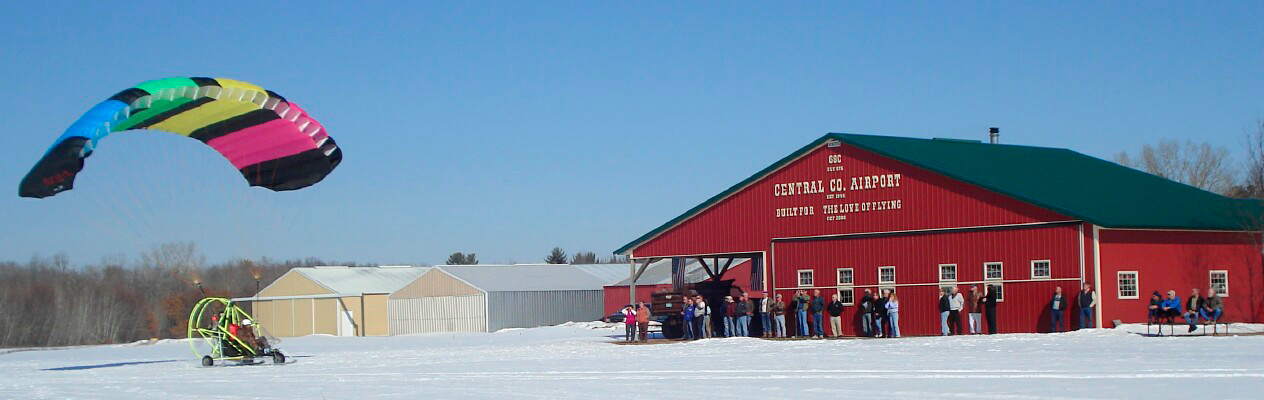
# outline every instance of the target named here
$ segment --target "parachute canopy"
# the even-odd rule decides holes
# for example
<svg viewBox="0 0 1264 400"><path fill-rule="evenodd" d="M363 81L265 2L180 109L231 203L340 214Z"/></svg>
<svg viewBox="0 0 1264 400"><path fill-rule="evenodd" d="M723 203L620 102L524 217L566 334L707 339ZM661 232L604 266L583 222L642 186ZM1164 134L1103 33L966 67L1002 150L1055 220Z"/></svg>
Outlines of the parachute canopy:
<svg viewBox="0 0 1264 400"><path fill-rule="evenodd" d="M21 182L18 194L23 197L44 198L72 188L76 174L82 170L85 158L92 154L101 139L114 132L133 130L150 130L168 132L199 140L216 150L239 170L251 186L260 186L276 191L301 189L319 182L341 162L342 152L320 123L311 118L302 108L274 92L246 82L222 78L190 77L148 81L122 91L88 110L57 139Z"/></svg>

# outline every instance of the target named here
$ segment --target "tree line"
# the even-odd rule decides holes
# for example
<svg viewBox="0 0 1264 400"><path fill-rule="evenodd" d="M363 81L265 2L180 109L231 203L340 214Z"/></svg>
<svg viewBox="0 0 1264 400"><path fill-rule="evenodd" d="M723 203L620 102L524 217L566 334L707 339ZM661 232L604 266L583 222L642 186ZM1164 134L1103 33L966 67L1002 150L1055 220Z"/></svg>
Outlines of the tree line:
<svg viewBox="0 0 1264 400"><path fill-rule="evenodd" d="M267 285L294 266L328 265L319 259L276 261L265 258L256 260L236 260L208 266L193 243L174 243L157 246L130 263L123 256L109 257L96 264L73 268L66 255L36 256L24 263L0 260L0 347L27 347L122 343L151 338L185 338L188 314L193 304L203 296L246 297L256 293L256 288Z"/></svg>
<svg viewBox="0 0 1264 400"><path fill-rule="evenodd" d="M1116 163L1212 192L1234 198L1264 198L1264 119L1257 122L1255 127L1244 135L1245 160L1235 161L1227 148L1188 140L1160 140L1157 144L1145 144L1136 152L1118 152L1114 158Z"/></svg>
<svg viewBox="0 0 1264 400"><path fill-rule="evenodd" d="M616 264L629 263L628 256L615 255L605 258L599 257L595 252L587 251L578 252L571 256L568 256L565 250L559 247L555 247L544 257L543 262L547 264ZM476 253L470 253L454 252L446 260L445 265L475 265L479 263Z"/></svg>

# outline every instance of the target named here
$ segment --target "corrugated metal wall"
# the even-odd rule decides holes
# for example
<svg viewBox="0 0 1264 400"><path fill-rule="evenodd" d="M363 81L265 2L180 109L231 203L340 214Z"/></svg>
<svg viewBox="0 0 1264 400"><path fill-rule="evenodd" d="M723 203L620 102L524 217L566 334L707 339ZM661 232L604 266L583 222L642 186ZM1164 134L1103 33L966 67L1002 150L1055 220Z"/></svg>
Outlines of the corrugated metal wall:
<svg viewBox="0 0 1264 400"><path fill-rule="evenodd" d="M390 331L392 335L439 332L487 332L486 299L483 294L477 295L428 297L391 299L389 303Z"/></svg>
<svg viewBox="0 0 1264 400"><path fill-rule="evenodd" d="M1153 291L1175 290L1182 300L1187 300L1192 288L1199 288L1204 297L1208 292L1211 270L1226 270L1229 277L1229 296L1224 298L1224 319L1236 322L1258 322L1264 319L1264 272L1260 271L1261 254L1252 237L1244 233L1231 232L1142 231L1103 229L1100 235L1102 271L1098 293L1103 303L1103 324L1109 328L1111 320L1118 319L1127 322L1144 322L1146 318L1146 306ZM1139 291L1137 299L1120 299L1118 291L1118 271L1137 271Z"/></svg>
<svg viewBox="0 0 1264 400"><path fill-rule="evenodd" d="M511 292L492 292L488 294L488 327L490 332L508 328L525 328L552 325L573 321L594 321L601 318L604 298L602 290L574 290L572 291L533 291Z"/></svg>
<svg viewBox="0 0 1264 400"><path fill-rule="evenodd" d="M956 284L965 295L970 286L981 286L984 279L984 262L1002 262L1002 281L1005 298L998 308L1000 332L1039 332L1048 330L1049 315L1045 308L1056 286L1061 288L1069 300L1079 286L1079 224L1063 224L1008 229L846 238L824 240L776 242L776 282L780 292L788 303L795 290L798 270L812 270L815 280L812 287L820 288L827 299L837 290L837 268L853 268L855 298L863 296L863 289L877 290L879 266L896 266L896 278L894 286L901 299L901 330L904 335L934 335L940 332L937 290L942 285ZM1049 279L1032 278L1031 260L1049 260L1053 274ZM957 276L954 282L940 282L939 264L957 264ZM859 329L854 305L844 311L845 320L857 322L844 327L844 334L854 335ZM1065 317L1070 321L1076 321L1069 312Z"/></svg>

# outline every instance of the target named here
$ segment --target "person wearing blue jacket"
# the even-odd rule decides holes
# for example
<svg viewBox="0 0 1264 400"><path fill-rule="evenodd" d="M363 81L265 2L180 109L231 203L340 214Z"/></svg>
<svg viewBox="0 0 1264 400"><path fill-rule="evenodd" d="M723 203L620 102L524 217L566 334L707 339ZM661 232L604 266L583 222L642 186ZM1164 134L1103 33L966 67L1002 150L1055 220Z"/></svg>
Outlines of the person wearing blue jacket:
<svg viewBox="0 0 1264 400"><path fill-rule="evenodd" d="M694 326L693 322L695 309L692 298L688 297L684 297L684 304L685 306L682 312L683 317L684 339L688 340L696 338L694 332Z"/></svg>
<svg viewBox="0 0 1264 400"><path fill-rule="evenodd" d="M812 326L813 330L812 335L817 338L824 338L823 323L823 312L825 308L825 302L820 290L816 288L813 293L813 297L810 304L810 310L813 316Z"/></svg>
<svg viewBox="0 0 1264 400"><path fill-rule="evenodd" d="M1174 290L1169 290L1167 293L1167 297L1161 302L1159 309L1159 315L1164 318L1173 319L1181 315L1181 301Z"/></svg>

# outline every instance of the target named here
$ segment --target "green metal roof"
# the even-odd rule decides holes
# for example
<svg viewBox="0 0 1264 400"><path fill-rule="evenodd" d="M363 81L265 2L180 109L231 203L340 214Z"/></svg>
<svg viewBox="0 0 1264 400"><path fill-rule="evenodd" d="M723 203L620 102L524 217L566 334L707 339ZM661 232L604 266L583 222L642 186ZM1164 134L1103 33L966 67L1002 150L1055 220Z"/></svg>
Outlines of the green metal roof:
<svg viewBox="0 0 1264 400"><path fill-rule="evenodd" d="M1248 221L1253 221L1264 209L1258 201L1233 199L1066 149L984 143L976 141L913 138L837 133L829 133L615 251L622 254L747 186L830 140L836 140L1072 217L1106 227L1123 228L1216 230L1249 230Z"/></svg>

